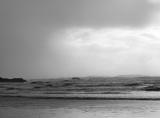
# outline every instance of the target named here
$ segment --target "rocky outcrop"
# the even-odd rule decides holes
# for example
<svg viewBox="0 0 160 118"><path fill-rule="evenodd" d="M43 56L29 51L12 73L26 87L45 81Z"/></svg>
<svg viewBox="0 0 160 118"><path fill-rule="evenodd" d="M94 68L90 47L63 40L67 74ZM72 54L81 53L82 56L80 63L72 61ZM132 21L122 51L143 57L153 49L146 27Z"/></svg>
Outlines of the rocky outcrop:
<svg viewBox="0 0 160 118"><path fill-rule="evenodd" d="M27 81L22 78L11 78L13 79L4 78L0 77L0 82L25 82Z"/></svg>

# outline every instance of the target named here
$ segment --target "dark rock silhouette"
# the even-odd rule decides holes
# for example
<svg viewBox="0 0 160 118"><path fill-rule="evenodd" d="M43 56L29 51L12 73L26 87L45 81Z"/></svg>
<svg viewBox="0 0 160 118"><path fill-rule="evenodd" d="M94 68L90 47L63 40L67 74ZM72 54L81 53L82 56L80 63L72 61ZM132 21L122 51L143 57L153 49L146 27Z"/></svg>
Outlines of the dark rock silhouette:
<svg viewBox="0 0 160 118"><path fill-rule="evenodd" d="M129 83L127 84L123 85L125 86L139 86L143 84L140 83Z"/></svg>
<svg viewBox="0 0 160 118"><path fill-rule="evenodd" d="M34 81L30 83L32 84L36 84L43 85L45 83L41 81Z"/></svg>
<svg viewBox="0 0 160 118"><path fill-rule="evenodd" d="M43 87L40 86L35 86L34 89L39 89Z"/></svg>
<svg viewBox="0 0 160 118"><path fill-rule="evenodd" d="M153 86L148 86L143 89L146 91L160 91L160 87L152 85Z"/></svg>
<svg viewBox="0 0 160 118"><path fill-rule="evenodd" d="M5 78L0 77L0 82L25 82L27 81L22 78L15 78L11 79Z"/></svg>
<svg viewBox="0 0 160 118"><path fill-rule="evenodd" d="M53 85L51 84L47 84L46 87L53 87Z"/></svg>
<svg viewBox="0 0 160 118"><path fill-rule="evenodd" d="M78 77L72 77L72 80L80 80L80 78Z"/></svg>
<svg viewBox="0 0 160 118"><path fill-rule="evenodd" d="M72 83L64 83L63 82L62 87L72 86L74 84Z"/></svg>
<svg viewBox="0 0 160 118"><path fill-rule="evenodd" d="M10 88L6 88L6 90L15 90L15 88L13 87L8 87Z"/></svg>

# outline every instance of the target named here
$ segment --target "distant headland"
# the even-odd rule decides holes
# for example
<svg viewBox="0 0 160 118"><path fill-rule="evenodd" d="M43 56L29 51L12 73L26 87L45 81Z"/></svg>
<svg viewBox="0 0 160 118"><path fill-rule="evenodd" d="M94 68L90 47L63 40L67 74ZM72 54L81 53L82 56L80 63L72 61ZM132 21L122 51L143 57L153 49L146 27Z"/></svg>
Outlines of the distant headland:
<svg viewBox="0 0 160 118"><path fill-rule="evenodd" d="M25 82L27 81L22 78L12 78L12 79L0 77L0 82Z"/></svg>

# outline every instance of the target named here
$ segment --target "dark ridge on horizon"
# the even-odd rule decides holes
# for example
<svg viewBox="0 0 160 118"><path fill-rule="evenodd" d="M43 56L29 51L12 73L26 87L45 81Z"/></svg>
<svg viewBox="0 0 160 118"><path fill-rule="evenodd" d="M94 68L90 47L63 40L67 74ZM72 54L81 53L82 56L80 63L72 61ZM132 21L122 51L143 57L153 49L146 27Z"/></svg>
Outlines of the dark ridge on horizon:
<svg viewBox="0 0 160 118"><path fill-rule="evenodd" d="M25 82L27 81L22 78L14 78L10 79L8 78L4 78L0 77L0 82Z"/></svg>
<svg viewBox="0 0 160 118"><path fill-rule="evenodd" d="M45 78L30 78L34 80L38 79L42 80L41 79L43 80L44 79L66 79L79 78L79 79L82 78L116 78L121 77L128 78L126 77L131 78L144 77L160 77L160 75L140 75L136 74L138 75L134 74L128 74L124 75L118 75L104 76L74 76L60 77L55 77L51 78L53 77L47 78L43 77Z"/></svg>

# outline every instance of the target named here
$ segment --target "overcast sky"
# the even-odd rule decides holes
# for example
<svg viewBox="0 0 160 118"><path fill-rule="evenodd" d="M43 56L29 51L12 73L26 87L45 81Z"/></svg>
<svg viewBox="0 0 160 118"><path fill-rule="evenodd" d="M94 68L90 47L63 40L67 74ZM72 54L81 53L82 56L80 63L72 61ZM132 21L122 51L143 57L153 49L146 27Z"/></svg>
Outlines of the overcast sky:
<svg viewBox="0 0 160 118"><path fill-rule="evenodd" d="M0 76L7 77L43 78L79 76L100 76L123 75L127 74L154 75L160 75L160 8L160 0L0 0Z"/></svg>

